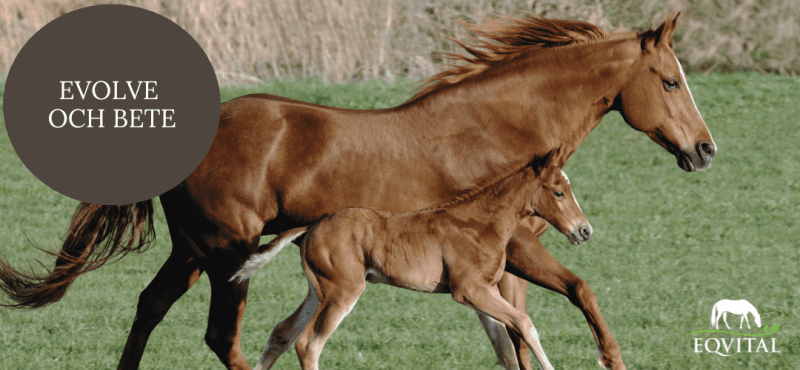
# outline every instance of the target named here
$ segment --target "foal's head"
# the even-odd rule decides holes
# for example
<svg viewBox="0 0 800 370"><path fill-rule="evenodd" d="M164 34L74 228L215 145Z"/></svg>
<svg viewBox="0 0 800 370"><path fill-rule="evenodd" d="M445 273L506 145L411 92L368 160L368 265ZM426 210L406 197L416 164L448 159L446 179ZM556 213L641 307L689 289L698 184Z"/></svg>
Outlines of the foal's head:
<svg viewBox="0 0 800 370"><path fill-rule="evenodd" d="M671 14L666 22L656 29L639 33L641 51L637 45L635 52L638 58L629 70L625 83L614 104L628 124L635 129L646 133L649 137L676 157L679 166L686 171L704 170L709 167L717 149L709 131L695 104L682 68L673 50L672 36L675 30L678 16L670 20Z"/></svg>
<svg viewBox="0 0 800 370"><path fill-rule="evenodd" d="M570 242L575 245L579 245L588 240L592 233L592 228L586 218L572 193L568 178L561 169L567 157L561 154L561 147L550 153L544 166L534 166L534 171L538 174L541 185L539 189L538 202L533 214L544 219L569 238Z"/></svg>

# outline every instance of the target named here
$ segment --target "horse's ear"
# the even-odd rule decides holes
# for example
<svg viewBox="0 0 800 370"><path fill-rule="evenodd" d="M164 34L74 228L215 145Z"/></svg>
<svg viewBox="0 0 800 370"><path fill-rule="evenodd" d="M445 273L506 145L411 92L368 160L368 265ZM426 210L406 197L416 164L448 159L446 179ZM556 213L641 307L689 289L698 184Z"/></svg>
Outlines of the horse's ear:
<svg viewBox="0 0 800 370"><path fill-rule="evenodd" d="M673 46L672 38L676 28L677 20L681 13L679 12L673 19L673 13L668 14L666 21L654 31L646 38L642 40L642 45L643 49L650 51L661 43L666 43L671 49Z"/></svg>
<svg viewBox="0 0 800 370"><path fill-rule="evenodd" d="M672 39L676 29L677 21L681 13L679 11L673 19L672 13L669 14L664 24L664 30L660 37L659 43L667 43L672 49L673 45Z"/></svg>

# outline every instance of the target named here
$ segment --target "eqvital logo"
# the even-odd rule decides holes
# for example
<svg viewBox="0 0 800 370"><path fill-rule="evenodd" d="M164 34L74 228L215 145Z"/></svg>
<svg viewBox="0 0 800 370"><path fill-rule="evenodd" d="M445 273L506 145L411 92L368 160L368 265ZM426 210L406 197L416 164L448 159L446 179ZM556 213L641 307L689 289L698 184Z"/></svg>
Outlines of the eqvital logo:
<svg viewBox="0 0 800 370"><path fill-rule="evenodd" d="M737 354L758 353L776 354L781 353L778 338L770 337L780 329L780 324L763 326L762 330L756 330L762 328L762 324L760 315L754 306L746 300L733 300L723 299L716 303L711 310L711 326L715 329L694 331L686 335L693 336L693 349L695 353L710 353L727 357ZM732 330L727 321L727 314L740 315L739 332L729 331ZM728 330L719 330L720 318ZM756 331L751 328L749 316L752 316ZM747 330L743 330L746 323Z"/></svg>

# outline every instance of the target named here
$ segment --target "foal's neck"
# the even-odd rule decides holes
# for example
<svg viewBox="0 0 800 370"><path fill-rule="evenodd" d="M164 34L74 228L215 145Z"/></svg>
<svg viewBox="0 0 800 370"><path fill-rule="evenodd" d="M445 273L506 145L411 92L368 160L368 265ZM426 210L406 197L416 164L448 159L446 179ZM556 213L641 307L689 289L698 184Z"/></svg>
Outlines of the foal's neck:
<svg viewBox="0 0 800 370"><path fill-rule="evenodd" d="M520 171L484 189L472 198L448 207L448 211L454 216L482 222L502 239L508 240L523 218L530 216L528 212L535 208L541 187L541 183L537 178L533 170L529 167L525 167Z"/></svg>

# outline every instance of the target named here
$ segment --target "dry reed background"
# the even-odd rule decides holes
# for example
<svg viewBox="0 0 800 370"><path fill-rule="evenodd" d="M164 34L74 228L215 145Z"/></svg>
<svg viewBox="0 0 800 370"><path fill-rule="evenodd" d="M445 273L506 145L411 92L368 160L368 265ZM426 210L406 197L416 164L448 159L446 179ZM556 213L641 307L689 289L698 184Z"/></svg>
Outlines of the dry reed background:
<svg viewBox="0 0 800 370"><path fill-rule="evenodd" d="M455 19L471 20L493 13L519 15L528 12L549 17L586 20L611 31L621 28L637 30L660 23L670 11L683 11L676 39L677 52L687 68L695 70L730 70L751 69L795 75L800 71L800 0L745 0L731 1L697 0L632 1L618 0L440 0L407 1L403 0L187 0L177 1L135 0L122 1L0 0L0 75L6 75L18 51L37 30L56 17L79 8L104 3L128 4L160 13L186 29L205 50L216 70L221 84L237 84L261 81L272 78L302 78L317 76L326 81L337 82L375 78L389 80L401 75L412 80L424 78L443 68L442 62L432 50L454 51L454 45L445 36L459 30Z"/></svg>

